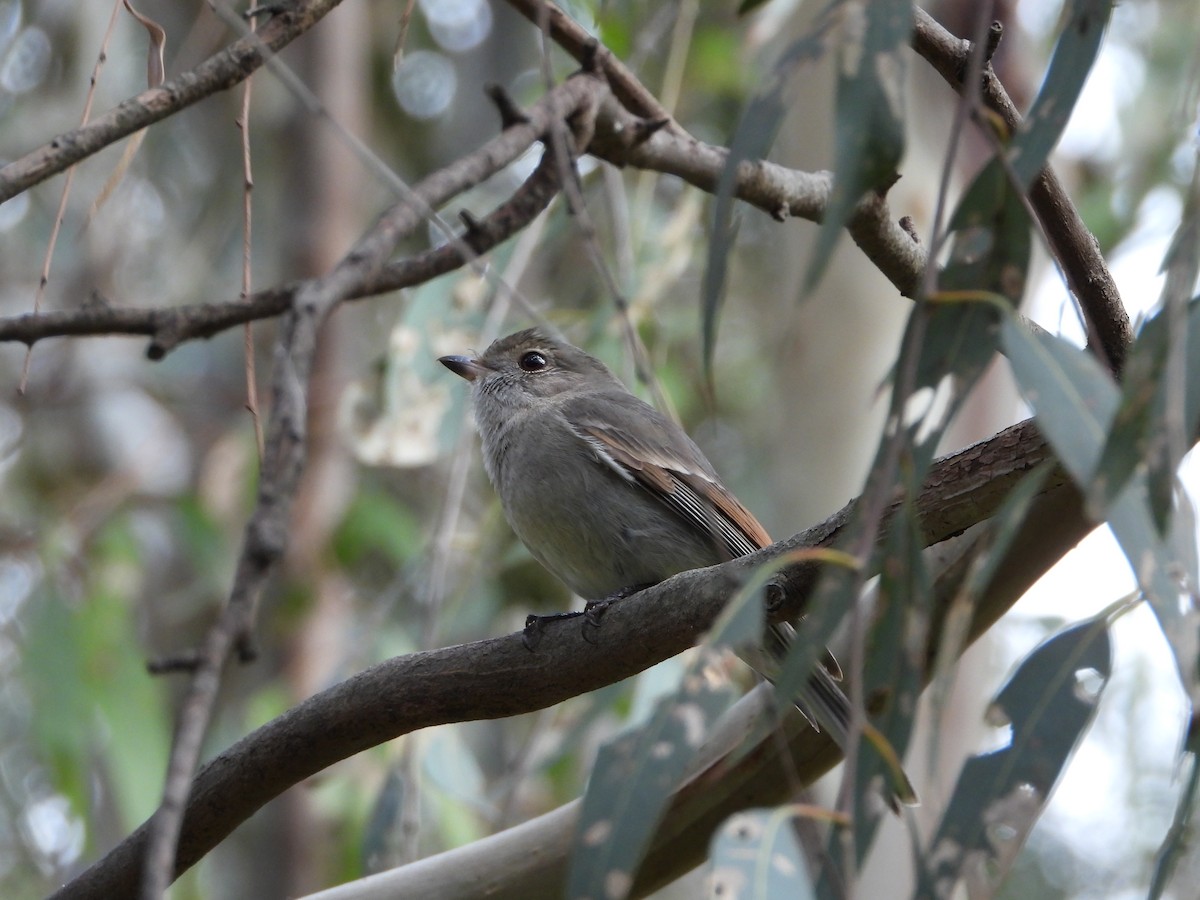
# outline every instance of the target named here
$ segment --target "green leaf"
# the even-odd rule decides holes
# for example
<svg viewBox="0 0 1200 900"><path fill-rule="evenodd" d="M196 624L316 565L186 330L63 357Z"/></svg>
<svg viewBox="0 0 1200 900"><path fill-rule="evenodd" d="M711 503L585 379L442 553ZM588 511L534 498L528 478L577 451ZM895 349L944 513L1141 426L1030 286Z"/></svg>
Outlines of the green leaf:
<svg viewBox="0 0 1200 900"><path fill-rule="evenodd" d="M941 291L964 291L987 292L1004 297L1014 308L1023 294L1030 253L1030 220L1022 199L1000 165L995 160L980 172L964 194L950 219L949 226L953 239L949 261L939 276L938 285Z"/></svg>
<svg viewBox="0 0 1200 900"><path fill-rule="evenodd" d="M1008 495L986 526L988 532L975 543L975 555L971 560L969 569L941 624L933 626L932 633L942 635L934 663L933 684L930 693L934 709L940 714L944 709L951 685L948 677L966 645L969 627L979 600L1006 559L1013 541L1021 531L1031 506L1058 465L1050 458L1028 473ZM937 770L936 745L930 752L930 768Z"/></svg>
<svg viewBox="0 0 1200 900"><path fill-rule="evenodd" d="M794 812L786 807L770 810L757 809L748 810L731 817L715 833L710 849L711 871L711 889L708 896L731 900L755 900L759 898L789 898L793 900L810 900L814 895L803 849L798 841L794 823Z"/></svg>
<svg viewBox="0 0 1200 900"><path fill-rule="evenodd" d="M1119 403L1118 388L1092 355L1053 335L1040 331L1035 334L1011 316L1001 326L1003 347L1022 392L1035 411L1039 428L1076 484L1086 488L1096 470L1109 427Z"/></svg>
<svg viewBox="0 0 1200 900"><path fill-rule="evenodd" d="M950 896L967 867L985 882L979 886L993 894L1014 860L1092 718L1111 673L1111 648L1107 613L1076 625L1040 645L1020 666L995 699L987 717L994 724L1011 724L1012 738L1007 747L970 758L959 774L952 797L931 845L916 893L921 896Z"/></svg>
<svg viewBox="0 0 1200 900"><path fill-rule="evenodd" d="M622 735L604 745L599 751L583 801L568 878L568 896L574 898L593 897L624 898L632 886L636 870L655 832L672 792L677 788L715 718L731 704L735 695L727 681L705 677L705 669L718 667L722 652L706 645L696 649L695 656L676 693L660 701L653 717L645 726Z"/></svg>
<svg viewBox="0 0 1200 900"><path fill-rule="evenodd" d="M1015 191L998 167L981 175L967 192L952 222L957 231L950 261L942 274L938 299L919 302L910 316L893 379L911 369L905 392L896 390L860 509L888 502L898 494L909 501L917 495L945 430L995 352L1003 311L1021 299L1030 252L1029 219ZM886 612L873 639L868 672L862 673L866 697L880 691L891 700L869 721L900 758L907 749L921 676L903 654L922 638L929 619L921 610L929 592L921 552L920 522L903 502L882 546L872 539L870 559L864 560L864 573L885 572ZM846 610L858 601L863 578L847 571L825 571L813 596L799 641L785 663L777 688L782 695L800 685ZM890 770L870 742L861 742L855 789L856 848L861 862L873 836L881 805L867 799ZM863 524L857 515L840 546L845 549L864 546ZM834 839L828 852L840 853Z"/></svg>
<svg viewBox="0 0 1200 900"><path fill-rule="evenodd" d="M405 794L405 785L400 766L393 765L388 767L384 781L375 798L360 841L360 868L362 873L375 873L396 864L398 836Z"/></svg>
<svg viewBox="0 0 1200 900"><path fill-rule="evenodd" d="M53 772L55 788L67 796L77 811L86 812L95 786L89 783L98 763L109 786L122 827L130 829L153 812L160 799L169 746L169 726L161 682L146 672L132 609L124 594L105 582L125 584L138 559L129 555L134 545L124 525L108 526L98 539L89 562L90 578L85 599L76 606L48 589L30 608L23 662L31 697L33 733Z"/></svg>
<svg viewBox="0 0 1200 900"><path fill-rule="evenodd" d="M1166 435L1160 428L1164 396L1162 379L1166 364L1168 338L1165 317L1160 314L1147 322L1129 352L1122 375L1121 398L1093 478L1088 489L1088 502L1092 509L1106 510L1125 488L1139 464L1157 454L1150 442L1165 443Z"/></svg>
<svg viewBox="0 0 1200 900"><path fill-rule="evenodd" d="M874 497L917 496L944 431L996 350L999 323L1005 304L1019 302L1030 253L1029 220L1009 181L992 175L981 176L966 194L954 219L961 231L949 264L942 275L942 299L918 303L911 313L895 370L914 369L909 396L894 395L885 433L881 438L860 508L869 508ZM831 569L824 571L797 639L781 671L776 687L781 697L794 696L847 609L856 602L863 578L845 569ZM860 546L862 526L856 516L839 547L850 548ZM867 573L879 572L880 560L878 550L864 563ZM906 747L902 741L893 748L902 755ZM889 457L898 461L888 472Z"/></svg>
<svg viewBox="0 0 1200 900"><path fill-rule="evenodd" d="M1047 74L1039 93L1012 142L1008 160L1021 187L1027 189L1043 166L1064 130L1098 54L1104 31L1108 23L1113 5L1112 0L1074 0L1065 7L1063 32L1056 45Z"/></svg>
<svg viewBox="0 0 1200 900"><path fill-rule="evenodd" d="M1097 473L1110 426L1120 401L1116 385L1090 354L1046 333L1033 334L1013 318L1002 326L1004 345L1021 389L1034 408L1038 425L1066 470L1085 494L1096 495L1089 487ZM1200 699L1194 643L1197 621L1192 605L1179 603L1178 574L1194 568L1194 550L1172 553L1172 545L1195 539L1181 532L1177 521L1168 541L1164 541L1151 512L1148 480L1143 472L1130 478L1120 495L1105 509L1089 510L1097 522L1106 518L1177 659L1182 687L1195 705Z"/></svg>
<svg viewBox="0 0 1200 900"><path fill-rule="evenodd" d="M1170 552L1169 547L1162 539L1151 515L1147 494L1147 483L1144 476L1136 476L1108 512L1108 521L1113 533L1128 561L1142 591L1175 654L1180 673L1182 686L1194 705L1200 700L1194 647L1198 621L1193 605L1180 603L1180 591L1176 578L1179 556ZM1194 542L1194 530L1183 539Z"/></svg>
<svg viewBox="0 0 1200 900"><path fill-rule="evenodd" d="M1186 305L1200 274L1200 154L1194 161L1193 174L1182 217L1164 261L1165 280L1162 299L1169 337L1165 349L1166 362L1162 386L1162 402L1156 407L1160 412L1150 432L1161 435L1147 461L1151 509L1161 534L1166 534L1177 484L1177 471L1184 455L1195 440L1195 399L1200 387L1194 379L1200 368L1200 329L1191 325Z"/></svg>
<svg viewBox="0 0 1200 900"><path fill-rule="evenodd" d="M843 228L863 195L870 191L885 191L896 180L898 167L905 148L903 97L907 88L906 63L907 44L913 25L913 5L905 0L876 0L870 3L842 3L843 39L840 46L835 128L835 156L837 163L832 191L814 247L806 280L806 290L810 290L819 282Z"/></svg>
<svg viewBox="0 0 1200 900"><path fill-rule="evenodd" d="M864 695L876 698L869 720L897 755L902 755L910 743L917 706L923 685L925 631L934 594L923 554L924 544L915 507L910 500L902 504L890 522L880 562L880 577L871 629L865 653ZM893 797L895 776L889 761L876 751L873 742L860 740L854 769L853 816L855 858L852 865L846 865L844 836L835 831L830 834L826 849L841 871L859 871L873 842L881 819ZM836 880L823 876L821 886L822 896L838 896Z"/></svg>
<svg viewBox="0 0 1200 900"><path fill-rule="evenodd" d="M685 775L712 722L735 700L735 693L726 678L713 676L723 671L724 648L762 645L764 623L761 590L779 565L760 566L727 605L679 677L675 691L659 700L649 721L607 743L598 754L583 801L569 877L569 897L625 895L621 892L610 892L611 885L629 885L671 797Z"/></svg>

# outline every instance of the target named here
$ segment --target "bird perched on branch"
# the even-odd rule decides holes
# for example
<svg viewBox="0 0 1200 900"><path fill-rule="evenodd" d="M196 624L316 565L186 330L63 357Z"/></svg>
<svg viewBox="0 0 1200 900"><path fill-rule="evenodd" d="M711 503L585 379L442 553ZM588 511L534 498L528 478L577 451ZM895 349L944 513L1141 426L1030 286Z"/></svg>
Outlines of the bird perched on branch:
<svg viewBox="0 0 1200 900"><path fill-rule="evenodd" d="M514 531L539 562L589 604L584 614L687 570L714 565L755 551L772 543L765 529L720 481L712 465L680 426L631 393L602 362L580 349L533 328L496 340L480 357L444 356L439 362L471 383L475 417L481 438L485 468ZM815 667L795 701L801 711L845 750L851 705L837 683L841 672L828 652L825 663ZM789 623L769 624L763 643L770 657L781 659L795 635ZM530 617L526 632L527 644L537 637L545 617ZM914 796L906 780L896 790L898 799L909 803Z"/></svg>

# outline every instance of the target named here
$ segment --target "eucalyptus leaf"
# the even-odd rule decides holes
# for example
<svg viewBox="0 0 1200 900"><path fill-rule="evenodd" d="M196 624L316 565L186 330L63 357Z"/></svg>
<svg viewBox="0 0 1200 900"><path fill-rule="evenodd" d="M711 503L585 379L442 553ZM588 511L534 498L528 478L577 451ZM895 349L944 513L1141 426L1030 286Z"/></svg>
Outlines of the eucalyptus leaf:
<svg viewBox="0 0 1200 900"><path fill-rule="evenodd" d="M569 871L568 898L623 898L629 893L639 863L648 848L669 801L716 718L730 706L736 695L725 679L706 677L706 670L721 671L723 651L709 646L700 646L676 693L661 699L651 720L640 728L621 735L604 745L598 754L582 804Z"/></svg>
<svg viewBox="0 0 1200 900"><path fill-rule="evenodd" d="M838 52L838 77L835 122L835 156L837 163L832 191L812 253L805 283L809 291L820 281L844 226L862 197L869 191L885 192L898 177L897 170L905 150L905 127L904 94L907 87L907 47L913 24L912 4L906 0L876 0L870 3L842 3L839 10L843 22L842 39Z"/></svg>
<svg viewBox="0 0 1200 900"><path fill-rule="evenodd" d="M1006 747L972 757L964 764L925 861L914 898L947 898L955 896L956 886L964 879L972 896L993 896L1048 800L1069 759L1094 716L1101 695L1111 673L1111 646L1107 613L1071 627L1041 644L1027 657L997 695L987 716L991 724L1011 727L1011 740Z"/></svg>
<svg viewBox="0 0 1200 900"><path fill-rule="evenodd" d="M755 809L743 811L727 820L714 835L711 846L710 896L730 900L758 900L762 898L790 898L794 900L807 900L814 897L804 853L796 834L794 824L795 814L785 806L774 810Z"/></svg>

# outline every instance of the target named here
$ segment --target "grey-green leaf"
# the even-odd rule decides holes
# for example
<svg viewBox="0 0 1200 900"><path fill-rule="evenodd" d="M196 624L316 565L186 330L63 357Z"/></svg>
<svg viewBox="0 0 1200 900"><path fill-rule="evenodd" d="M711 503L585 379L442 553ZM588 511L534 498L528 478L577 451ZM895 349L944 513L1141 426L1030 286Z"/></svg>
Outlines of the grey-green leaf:
<svg viewBox="0 0 1200 900"><path fill-rule="evenodd" d="M744 811L728 819L714 835L710 855L712 867L710 897L718 897L724 900L759 900L763 898L790 898L794 900L809 900L814 897L804 853L796 834L793 813L786 807L770 810L756 809Z"/></svg>
<svg viewBox="0 0 1200 900"><path fill-rule="evenodd" d="M1002 879L1041 812L1070 757L1094 715L1100 697L1111 673L1111 645L1106 615L1070 627L1042 644L1022 663L994 701L989 720L1011 724L1011 742L1001 749L970 758L961 770L949 804L940 823L915 895L921 897L950 897L967 864L992 887Z"/></svg>

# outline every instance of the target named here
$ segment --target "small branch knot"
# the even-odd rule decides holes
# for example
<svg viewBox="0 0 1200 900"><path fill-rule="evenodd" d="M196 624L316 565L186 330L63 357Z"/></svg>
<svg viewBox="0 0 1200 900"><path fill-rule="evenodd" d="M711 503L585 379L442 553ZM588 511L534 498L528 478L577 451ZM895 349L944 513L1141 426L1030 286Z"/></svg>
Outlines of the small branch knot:
<svg viewBox="0 0 1200 900"><path fill-rule="evenodd" d="M985 40L984 57L984 65L990 64L1003 36L1004 27L1002 23L998 21L993 21L989 27Z"/></svg>
<svg viewBox="0 0 1200 900"><path fill-rule="evenodd" d="M783 604L786 598L786 593L783 586L779 580L773 579L764 586L764 609L768 614L772 614L779 610Z"/></svg>
<svg viewBox="0 0 1200 900"><path fill-rule="evenodd" d="M529 118L525 113L501 85L492 83L485 86L484 91L496 107L501 117L502 130L529 123Z"/></svg>
<svg viewBox="0 0 1200 900"><path fill-rule="evenodd" d="M594 38L590 38L583 46L579 59L583 71L590 74L598 74L604 77L599 63L599 59L600 43Z"/></svg>
<svg viewBox="0 0 1200 900"><path fill-rule="evenodd" d="M461 209L458 214L459 218L466 228L466 237L468 240L473 237L480 235L483 230L482 223L468 209Z"/></svg>
<svg viewBox="0 0 1200 900"><path fill-rule="evenodd" d="M901 218L898 223L900 228L911 238L914 243L919 245L921 243L915 220L910 216L906 215Z"/></svg>
<svg viewBox="0 0 1200 900"><path fill-rule="evenodd" d="M638 119L634 126L633 144L638 145L643 143L648 140L651 136L669 124L671 120L669 117L652 118Z"/></svg>

